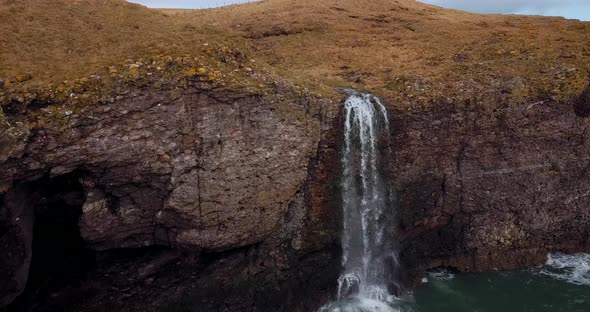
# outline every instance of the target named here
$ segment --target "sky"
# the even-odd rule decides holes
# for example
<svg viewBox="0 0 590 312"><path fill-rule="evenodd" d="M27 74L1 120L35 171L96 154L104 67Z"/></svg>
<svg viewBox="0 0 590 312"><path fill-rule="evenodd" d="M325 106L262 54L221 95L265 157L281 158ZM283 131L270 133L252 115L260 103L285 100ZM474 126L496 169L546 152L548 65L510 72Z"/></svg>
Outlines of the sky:
<svg viewBox="0 0 590 312"><path fill-rule="evenodd" d="M482 13L502 13L517 14L538 15L561 16L569 18L590 21L590 0L420 0L423 2L433 4L440 6Z"/></svg>
<svg viewBox="0 0 590 312"><path fill-rule="evenodd" d="M193 0L129 0L129 2L139 3L149 7L156 8L199 8L197 9L205 8L209 8L222 6L232 4L238 3L253 2L254 0Z"/></svg>
<svg viewBox="0 0 590 312"><path fill-rule="evenodd" d="M539 15L562 16L569 18L590 21L590 0L419 0L423 2L445 7L460 9L468 11L483 13L503 13L518 14ZM215 7L237 3L251 2L254 0L148 0L130 0L133 2L156 8L208 8Z"/></svg>

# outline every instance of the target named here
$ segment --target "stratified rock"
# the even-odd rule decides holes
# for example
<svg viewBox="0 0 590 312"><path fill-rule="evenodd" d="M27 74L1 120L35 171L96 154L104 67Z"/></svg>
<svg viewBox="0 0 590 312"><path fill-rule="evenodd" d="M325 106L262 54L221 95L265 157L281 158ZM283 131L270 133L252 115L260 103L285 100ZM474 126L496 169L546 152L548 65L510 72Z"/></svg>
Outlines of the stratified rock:
<svg viewBox="0 0 590 312"><path fill-rule="evenodd" d="M81 220L81 230L84 238L98 249L150 245L155 243L153 233L160 228L167 229L169 241L159 243L197 247L212 250L220 250L247 245L264 240L275 228L295 193L300 190L307 176L309 157L315 154L319 139L319 121L313 117L299 118L306 115L306 107L295 101L277 96L235 98L231 100L187 90L174 101L169 101L167 93L148 91L137 97L122 99L109 112L89 111L78 118L69 119L70 128L63 133L47 132L51 135L34 135L25 147L36 159L24 157L9 160L0 166L6 174L2 176L0 184L8 184L32 175L49 172L53 175L61 175L83 167L91 184L86 182L87 200Z"/></svg>
<svg viewBox="0 0 590 312"><path fill-rule="evenodd" d="M415 269L439 266L450 266L466 271L520 268L544 263L547 252L562 250L575 252L590 251L588 240L590 233L590 179L588 168L590 161L590 134L587 130L587 121L576 114L571 103L542 100L526 105L512 106L500 101L492 108L474 106L459 109L457 105L439 104L432 108L392 113L393 137L391 147L396 157L387 167L399 193L402 251L402 255L407 266ZM433 127L433 121L441 122Z"/></svg>
<svg viewBox="0 0 590 312"><path fill-rule="evenodd" d="M15 138L10 149L3 152L1 166L0 187L18 193L14 186L48 176L52 178L76 172L85 194L79 226L82 237L95 250L159 245L212 252L262 244L261 254L273 253L267 258L275 264L255 269L273 275L280 268L285 270L298 262L290 254L305 255L331 245L339 235L334 217L323 217L337 212L322 212L325 206L316 206L317 216L312 215L303 199L310 194L310 182L321 185L325 175L318 180L310 178L310 172L320 170L313 161L318 155L318 146L326 149L325 134L320 128L332 129L331 123L338 108L332 102L308 96L299 96L287 89L265 96L229 91L203 91L196 87L166 91L128 88L114 106L91 105L77 113L53 112L42 128L23 134L29 138ZM2 238L20 246L28 246L29 242L9 229ZM28 268L28 258L5 255L4 263L16 263L26 272ZM322 237L310 235L306 228L322 229ZM14 295L23 290L24 284L14 284ZM34 206L32 202L20 208L31 213ZM12 266L3 266L8 274L15 274ZM322 257L322 263L326 264L331 258Z"/></svg>

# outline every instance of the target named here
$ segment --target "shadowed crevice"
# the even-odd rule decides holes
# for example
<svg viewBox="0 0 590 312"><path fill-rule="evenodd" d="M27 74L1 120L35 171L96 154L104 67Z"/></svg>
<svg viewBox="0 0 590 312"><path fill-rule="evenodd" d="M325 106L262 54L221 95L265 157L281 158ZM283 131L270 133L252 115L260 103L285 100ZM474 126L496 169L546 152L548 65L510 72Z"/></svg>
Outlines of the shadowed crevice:
<svg viewBox="0 0 590 312"><path fill-rule="evenodd" d="M590 116L590 87L588 87L579 97L574 100L574 110L575 114L579 117L583 117L585 118Z"/></svg>

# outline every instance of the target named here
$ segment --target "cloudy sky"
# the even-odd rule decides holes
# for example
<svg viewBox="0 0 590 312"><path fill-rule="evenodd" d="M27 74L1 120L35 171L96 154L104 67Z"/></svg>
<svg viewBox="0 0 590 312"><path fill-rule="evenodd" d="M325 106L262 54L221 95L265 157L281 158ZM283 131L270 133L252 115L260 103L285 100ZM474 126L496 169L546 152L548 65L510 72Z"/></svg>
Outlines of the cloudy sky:
<svg viewBox="0 0 590 312"><path fill-rule="evenodd" d="M421 0L419 1L446 7L484 13L503 13L526 14L542 15L563 16L583 20L590 21L590 0ZM226 5L234 3L252 2L247 0L131 0L131 2L140 3L149 7L168 8L208 8Z"/></svg>

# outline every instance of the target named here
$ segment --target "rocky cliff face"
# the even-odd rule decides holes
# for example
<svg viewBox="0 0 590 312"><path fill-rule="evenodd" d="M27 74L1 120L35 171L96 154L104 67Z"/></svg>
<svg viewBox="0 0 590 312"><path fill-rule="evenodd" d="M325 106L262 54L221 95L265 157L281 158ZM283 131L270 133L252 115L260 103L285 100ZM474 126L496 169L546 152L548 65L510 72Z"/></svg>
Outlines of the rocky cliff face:
<svg viewBox="0 0 590 312"><path fill-rule="evenodd" d="M588 104L584 93L579 99L558 103L544 98L525 105L513 105L498 98L499 106L491 108L480 107L468 102L457 105L442 104L432 108L406 113L393 114L395 158L389 172L395 179L399 195L403 248L402 254L408 266L416 270L438 266L450 266L465 271L475 271L515 268L543 263L549 251L589 251L588 236L590 227L588 170L590 141L588 120L579 115L580 108Z"/></svg>
<svg viewBox="0 0 590 312"><path fill-rule="evenodd" d="M200 92L157 93L146 90L129 90L128 95L115 103L104 105L79 115L66 111L68 128L62 132L50 126L31 134L26 142L20 142L3 166L2 186L6 189L16 181L31 180L46 174L55 177L77 171L84 171L82 182L86 196L81 223L82 236L96 248L135 247L156 244L191 246L213 250L234 248L258 242L272 232L291 199L302 186L307 174L308 159L316 153L319 137L319 121L308 116L306 111L312 104L300 104L279 97L248 97L237 99L221 99Z"/></svg>
<svg viewBox="0 0 590 312"><path fill-rule="evenodd" d="M259 95L200 89L197 85L184 89L156 90L148 88L129 89L114 101L90 106L78 112L63 111L67 124L61 119L26 133L26 139L12 145L3 163L2 247L13 252L3 255L3 305L10 302L25 289L32 256L33 226L40 212L59 208L44 190L65 177L81 189L79 233L90 248L99 252L92 275L99 281L84 291L106 288L115 283L135 287L125 302L112 302L113 290L104 291L85 304L74 300L73 309L109 304L114 309L138 310L150 308L201 306L213 311L293 311L311 309L327 297L338 273L340 142L342 138L338 101L296 95L287 87L278 88L274 94ZM526 105L513 105L498 98L499 106L487 107L468 102L442 104L426 108L401 110L390 104L391 139L385 168L398 198L400 251L409 279L424 269L446 265L465 271L514 268L541 263L548 251L588 251L588 188L589 138L584 110L587 91L569 103L542 99ZM163 246L165 250L151 251L122 260L111 249ZM63 206L75 206L67 186L55 187ZM110 270L122 270L124 278L97 278ZM314 276L313 287L303 287ZM154 292L158 286L171 289Z"/></svg>
<svg viewBox="0 0 590 312"><path fill-rule="evenodd" d="M14 251L2 256L3 269L2 304L8 303L24 289L31 258L34 216L44 202L43 189L60 177L74 177L73 183L80 183L84 199L79 224L80 234L89 247L95 250L157 246L211 253L257 246L257 251L273 269L289 268L294 259L286 259L289 254L305 255L325 248L337 237L336 224L321 225L326 219L315 216L325 207L314 208L314 198L330 195L314 193L335 185L312 187L334 177L326 178L318 159L334 148L332 141L326 143L337 109L331 101L303 95L298 96L286 86L269 95L245 94L237 92L202 90L195 84L183 89L129 88L115 98L77 111L62 109L50 114L61 114L43 125L42 129L20 128L23 135L2 154L0 186L4 192L2 208L2 244L5 249ZM247 269L248 265L239 264L231 274ZM328 232L310 236L308 231Z"/></svg>

